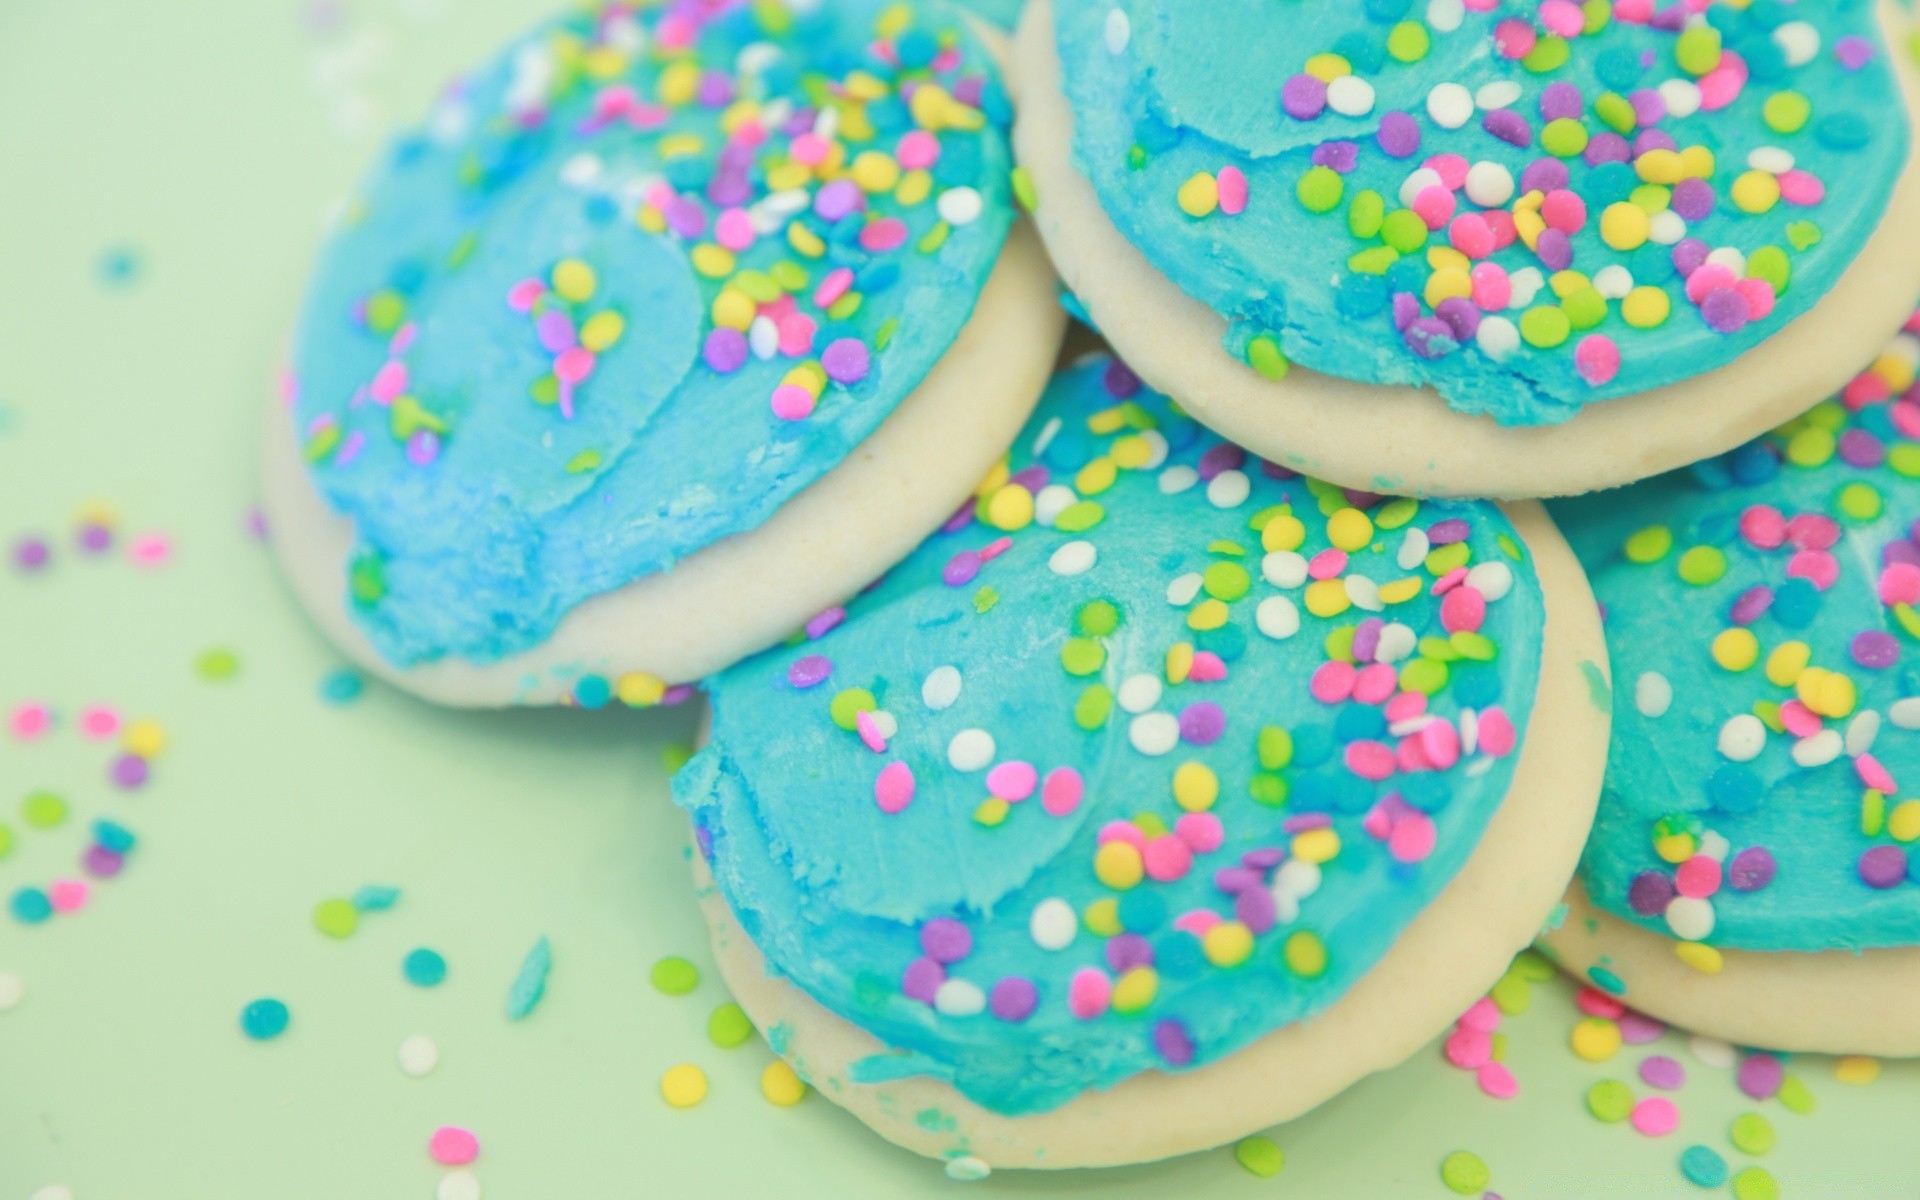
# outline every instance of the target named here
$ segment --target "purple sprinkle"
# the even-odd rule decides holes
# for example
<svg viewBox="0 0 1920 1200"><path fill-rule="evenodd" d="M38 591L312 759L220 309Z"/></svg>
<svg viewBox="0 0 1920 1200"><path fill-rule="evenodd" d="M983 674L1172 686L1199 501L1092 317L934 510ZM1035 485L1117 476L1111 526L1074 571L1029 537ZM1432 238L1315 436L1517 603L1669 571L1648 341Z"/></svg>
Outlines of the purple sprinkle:
<svg viewBox="0 0 1920 1200"><path fill-rule="evenodd" d="M698 238L706 232L707 220L705 210L699 202L689 197L677 195L668 200L664 215L670 228L677 234L685 238Z"/></svg>
<svg viewBox="0 0 1920 1200"><path fill-rule="evenodd" d="M119 874L124 865L124 855L101 845L96 844L88 847L81 860L82 869L87 873L98 878L110 878Z"/></svg>
<svg viewBox="0 0 1920 1200"><path fill-rule="evenodd" d="M1538 191L1543 193L1567 189L1570 183L1570 174L1566 165L1556 158L1539 158L1528 164L1523 171L1520 185L1522 193Z"/></svg>
<svg viewBox="0 0 1920 1200"><path fill-rule="evenodd" d="M46 565L50 558L50 547L44 540L29 537L19 540L14 547L14 561L21 570L32 571L40 569Z"/></svg>
<svg viewBox="0 0 1920 1200"><path fill-rule="evenodd" d="M1726 883L1732 890L1740 892L1752 892L1762 889L1770 883L1776 874L1777 863L1770 851L1763 847L1749 847L1735 854L1730 861L1726 871Z"/></svg>
<svg viewBox="0 0 1920 1200"><path fill-rule="evenodd" d="M80 550L88 554L97 554L105 551L111 547L113 540L112 530L107 526L98 522L88 522L80 527L77 534L77 543Z"/></svg>
<svg viewBox="0 0 1920 1200"><path fill-rule="evenodd" d="M1905 878L1907 870L1907 855L1901 847L1890 845L1879 845L1866 850L1858 859L1858 871L1863 882L1876 889L1887 889L1898 885Z"/></svg>
<svg viewBox="0 0 1920 1200"><path fill-rule="evenodd" d="M1611 131L1602 131L1592 136L1583 154L1584 161L1590 166L1598 166L1610 163L1625 163L1631 159L1631 147L1624 137Z"/></svg>
<svg viewBox="0 0 1920 1200"><path fill-rule="evenodd" d="M957 80L952 91L956 99L971 107L979 107L985 90L985 76L973 75Z"/></svg>
<svg viewBox="0 0 1920 1200"><path fill-rule="evenodd" d="M1649 870L1640 873L1632 880L1628 892L1628 904L1638 915L1650 917L1662 915L1667 906L1677 895L1677 889L1671 879L1659 871Z"/></svg>
<svg viewBox="0 0 1920 1200"><path fill-rule="evenodd" d="M867 375L870 365L869 351L865 343L856 338L846 337L834 340L826 347L821 356L821 364L830 379L841 384L857 383Z"/></svg>
<svg viewBox="0 0 1920 1200"><path fill-rule="evenodd" d="M1881 630L1869 630L1857 634L1851 643L1850 652L1855 662L1865 668L1879 670L1895 666L1900 659L1899 643L1891 634Z"/></svg>
<svg viewBox="0 0 1920 1200"><path fill-rule="evenodd" d="M1470 535L1471 527L1465 519L1456 517L1444 519L1432 525L1427 531L1430 544L1434 546L1450 545L1465 541Z"/></svg>
<svg viewBox="0 0 1920 1200"><path fill-rule="evenodd" d="M1370 509L1377 506L1387 498L1382 494L1355 488L1341 488L1342 494L1350 506L1363 509Z"/></svg>
<svg viewBox="0 0 1920 1200"><path fill-rule="evenodd" d="M1117 359L1109 361L1103 373L1103 386L1109 395L1118 399L1125 399L1138 393L1143 386L1138 376L1125 364Z"/></svg>
<svg viewBox="0 0 1920 1200"><path fill-rule="evenodd" d="M658 706L665 708L675 707L685 703L695 695L695 687L691 684L682 683L670 686L663 693Z"/></svg>
<svg viewBox="0 0 1920 1200"><path fill-rule="evenodd" d="M816 214L827 221L837 221L865 207L864 197L859 187L850 179L842 178L831 181L820 188L815 195L814 208Z"/></svg>
<svg viewBox="0 0 1920 1200"><path fill-rule="evenodd" d="M1038 993L1036 985L1026 977L1010 976L1001 979L994 984L989 993L989 1009L996 1018L1007 1022L1016 1023L1025 1021L1037 1007Z"/></svg>
<svg viewBox="0 0 1920 1200"><path fill-rule="evenodd" d="M561 309L555 308L542 313L536 320L536 335L543 350L556 355L576 346L576 330L571 316Z"/></svg>
<svg viewBox="0 0 1920 1200"><path fill-rule="evenodd" d="M1842 434L1838 444L1838 453L1842 460L1852 466L1863 468L1873 468L1879 466L1886 459L1886 449L1884 443L1867 429L1853 428Z"/></svg>
<svg viewBox="0 0 1920 1200"><path fill-rule="evenodd" d="M1304 831L1330 827L1332 823L1331 814L1323 812L1297 814L1284 819L1282 823L1282 831L1290 836Z"/></svg>
<svg viewBox="0 0 1920 1200"><path fill-rule="evenodd" d="M976 509L976 501L969 499L961 504L940 528L940 532L951 534L967 528L974 520Z"/></svg>
<svg viewBox="0 0 1920 1200"><path fill-rule="evenodd" d="M1302 73L1293 76L1284 83L1281 90L1281 104L1284 111L1296 120L1302 121L1315 119L1325 111L1327 100L1327 84L1311 74Z"/></svg>
<svg viewBox="0 0 1920 1200"><path fill-rule="evenodd" d="M1254 887L1240 891L1235 900L1235 915L1256 936L1264 933L1274 926L1276 919L1276 905L1271 892L1264 887Z"/></svg>
<svg viewBox="0 0 1920 1200"><path fill-rule="evenodd" d="M823 611L807 622L804 631L809 639L818 639L845 621L846 611L842 606L835 606Z"/></svg>
<svg viewBox="0 0 1920 1200"><path fill-rule="evenodd" d="M1649 23L1652 28L1675 33L1685 27L1689 9L1686 5L1675 4L1655 14Z"/></svg>
<svg viewBox="0 0 1920 1200"><path fill-rule="evenodd" d="M1684 1067L1675 1059L1662 1055L1653 1055L1642 1061L1639 1068L1640 1078L1649 1086L1664 1090L1676 1090L1684 1086L1686 1075Z"/></svg>
<svg viewBox="0 0 1920 1200"><path fill-rule="evenodd" d="M963 923L953 918L937 917L929 920L920 931L920 946L927 956L937 963L950 964L966 958L972 949L972 935Z"/></svg>
<svg viewBox="0 0 1920 1200"><path fill-rule="evenodd" d="M1751 306L1740 292L1731 287L1715 288L1707 294L1701 303L1701 312L1708 325L1718 332L1725 334L1737 333L1750 322L1752 314Z"/></svg>
<svg viewBox="0 0 1920 1200"><path fill-rule="evenodd" d="M1355 142L1342 140L1322 143L1315 148L1312 158L1313 165L1326 167L1342 175L1352 172L1358 164L1359 147Z"/></svg>
<svg viewBox="0 0 1920 1200"><path fill-rule="evenodd" d="M982 561L978 553L972 550L964 550L955 554L948 562L942 572L943 581L950 587L960 587L971 581L981 569Z"/></svg>
<svg viewBox="0 0 1920 1200"><path fill-rule="evenodd" d="M1571 239L1562 229L1548 228L1539 234L1536 244L1536 252L1543 265L1553 272L1563 271L1570 267L1574 257Z"/></svg>
<svg viewBox="0 0 1920 1200"><path fill-rule="evenodd" d="M715 327L706 339L703 354L704 359L709 368L720 374L730 374L738 370L746 363L749 352L749 343L743 331L729 327Z"/></svg>
<svg viewBox="0 0 1920 1200"><path fill-rule="evenodd" d="M1658 89L1637 89L1629 95L1628 99L1634 110L1637 125L1643 128L1655 126L1666 117L1666 104Z"/></svg>
<svg viewBox="0 0 1920 1200"><path fill-rule="evenodd" d="M1715 193L1712 185L1703 179L1689 178L1676 184L1671 195L1670 204L1674 212L1688 222L1703 221L1712 214L1715 203Z"/></svg>
<svg viewBox="0 0 1920 1200"><path fill-rule="evenodd" d="M1683 276L1690 276L1705 263L1710 252L1710 247L1702 240L1695 238L1685 238L1675 245L1671 252L1671 259L1677 271Z"/></svg>
<svg viewBox="0 0 1920 1200"><path fill-rule="evenodd" d="M822 655L814 654L804 656L791 664L788 673L788 682L797 689L805 689L813 687L825 681L832 673L833 665L830 659Z"/></svg>
<svg viewBox="0 0 1920 1200"><path fill-rule="evenodd" d="M1174 1067L1184 1067L1191 1063L1195 1055L1195 1044L1185 1027L1177 1019L1167 1018L1158 1022L1154 1028L1153 1039L1155 1049L1167 1064Z"/></svg>
<svg viewBox="0 0 1920 1200"><path fill-rule="evenodd" d="M1665 1028L1664 1024L1658 1020L1629 1009L1617 1019L1624 1043L1631 1045L1644 1045L1657 1040L1663 1035Z"/></svg>
<svg viewBox="0 0 1920 1200"><path fill-rule="evenodd" d="M1873 45L1866 39L1857 35L1847 35L1838 40L1834 48L1835 57L1846 70L1857 71L1872 61L1875 56Z"/></svg>
<svg viewBox="0 0 1920 1200"><path fill-rule="evenodd" d="M1225 720L1224 711L1217 703L1210 701L1200 701L1187 706L1179 716L1179 728L1183 740L1194 745L1209 745L1218 740L1224 731Z"/></svg>
<svg viewBox="0 0 1920 1200"><path fill-rule="evenodd" d="M1198 473L1202 481L1210 481L1226 470L1238 470L1244 466L1246 459L1245 451L1240 447L1227 443L1220 443L1211 447L1202 455L1198 468Z"/></svg>
<svg viewBox="0 0 1920 1200"><path fill-rule="evenodd" d="M1748 1056L1740 1065L1737 1072L1737 1084L1743 1093L1755 1100L1765 1100L1777 1094L1784 1080L1784 1067L1780 1059L1769 1054L1755 1053Z"/></svg>
<svg viewBox="0 0 1920 1200"><path fill-rule="evenodd" d="M1258 870L1245 866L1223 868L1215 872L1213 879L1215 887L1224 894L1235 895L1247 889L1258 887L1262 881Z"/></svg>
<svg viewBox="0 0 1920 1200"><path fill-rule="evenodd" d="M1008 482L1020 485L1029 491L1037 493L1047 485L1050 479L1050 473L1044 465L1034 464L1014 473Z"/></svg>
<svg viewBox="0 0 1920 1200"><path fill-rule="evenodd" d="M1396 330L1404 334L1421 315L1420 300L1410 292L1395 292L1392 298L1392 314Z"/></svg>
<svg viewBox="0 0 1920 1200"><path fill-rule="evenodd" d="M1560 80L1549 85L1542 94L1540 101L1540 114L1544 121L1580 117L1584 110L1584 98L1576 85Z"/></svg>
<svg viewBox="0 0 1920 1200"><path fill-rule="evenodd" d="M1411 351L1421 358L1432 359L1443 357L1459 347L1453 326L1438 317L1422 317L1412 322L1405 332L1405 341Z"/></svg>
<svg viewBox="0 0 1920 1200"><path fill-rule="evenodd" d="M1260 465L1263 475L1272 479L1282 481L1300 478L1300 472L1284 465L1262 459Z"/></svg>
<svg viewBox="0 0 1920 1200"><path fill-rule="evenodd" d="M1772 589L1765 585L1755 585L1737 598L1730 610L1730 618L1734 624L1747 625L1759 619L1770 607L1774 598Z"/></svg>
<svg viewBox="0 0 1920 1200"><path fill-rule="evenodd" d="M1442 300L1435 310L1435 316L1446 324L1456 342L1464 343L1473 339L1478 330L1482 317L1481 310L1465 297L1455 296Z"/></svg>
<svg viewBox="0 0 1920 1200"><path fill-rule="evenodd" d="M711 108L723 107L732 101L735 95L731 75L713 68L702 75L697 91L697 100L701 105Z"/></svg>
<svg viewBox="0 0 1920 1200"><path fill-rule="evenodd" d="M1488 134L1504 142L1519 147L1527 147L1532 141L1531 127L1524 117L1510 109L1497 109L1487 113L1483 119L1483 127Z"/></svg>
<svg viewBox="0 0 1920 1200"><path fill-rule="evenodd" d="M1421 134L1417 121L1408 113L1396 110L1388 112L1382 117L1376 137L1380 147L1390 158L1403 159L1411 157L1419 151L1421 143Z"/></svg>
<svg viewBox="0 0 1920 1200"><path fill-rule="evenodd" d="M1120 973L1139 967L1152 966L1155 956L1150 942L1139 934L1123 932L1108 939L1104 949L1106 959L1113 972Z"/></svg>
<svg viewBox="0 0 1920 1200"><path fill-rule="evenodd" d="M1351 650L1355 662L1368 663L1372 661L1377 650L1380 636L1386 623L1379 617L1368 617L1361 622L1354 632Z"/></svg>
<svg viewBox="0 0 1920 1200"><path fill-rule="evenodd" d="M1633 151L1636 158L1645 154L1652 150L1677 150L1677 143L1673 137L1663 130L1649 128L1637 134L1633 142Z"/></svg>
<svg viewBox="0 0 1920 1200"><path fill-rule="evenodd" d="M1286 859L1286 851L1283 847L1272 846L1255 848L1244 853L1241 858L1241 864L1257 871L1266 871L1278 866Z"/></svg>
<svg viewBox="0 0 1920 1200"><path fill-rule="evenodd" d="M1920 544L1904 540L1888 543L1882 550L1882 565L1891 565L1895 563L1905 563L1920 566Z"/></svg>
<svg viewBox="0 0 1920 1200"><path fill-rule="evenodd" d="M901 989L904 995L911 999L931 1004L940 985L945 981L946 973L941 964L928 957L918 957L909 963L902 976Z"/></svg>

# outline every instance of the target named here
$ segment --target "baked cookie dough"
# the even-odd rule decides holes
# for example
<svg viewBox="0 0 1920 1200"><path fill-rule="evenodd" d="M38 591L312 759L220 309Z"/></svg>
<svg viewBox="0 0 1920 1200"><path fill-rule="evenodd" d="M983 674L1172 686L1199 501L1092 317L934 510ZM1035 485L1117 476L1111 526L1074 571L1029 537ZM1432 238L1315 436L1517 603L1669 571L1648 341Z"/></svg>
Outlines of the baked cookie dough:
<svg viewBox="0 0 1920 1200"><path fill-rule="evenodd" d="M421 129L399 139L348 206L316 267L298 329L287 388L266 426L265 498L275 546L298 597L349 656L413 692L451 704L652 702L671 682L692 680L819 621L947 518L1015 434L1046 382L1064 323L1039 243L1013 220L1005 90L970 18L939 0L909 6L866 0L827 6L779 2L585 11L546 24L449 90Z"/></svg>
<svg viewBox="0 0 1920 1200"><path fill-rule="evenodd" d="M1259 0L1045 0L1029 7L1016 45L1017 155L1032 184L1039 227L1065 280L1123 357L1198 418L1264 456L1353 487L1427 495L1562 496L1633 481L1738 446L1831 395L1905 320L1920 267L1920 180L1913 178L1913 69L1903 49L1911 14L1888 2L1659 6L1640 0L1488 11L1489 5L1376 6L1324 0L1278 5Z"/></svg>
<svg viewBox="0 0 1920 1200"><path fill-rule="evenodd" d="M1904 332L1835 399L1736 453L1620 491L1563 503L1556 511L1601 603L1617 680L1613 745L1598 817L1566 922L1546 940L1568 969L1650 1014L1730 1041L1779 1049L1887 1055L1920 1055L1920 1026L1911 1003L1920 990L1920 760L1920 408L1913 388L1920 338Z"/></svg>
<svg viewBox="0 0 1920 1200"><path fill-rule="evenodd" d="M1401 1061L1447 1027L1506 967L1557 905L1591 818L1607 741L1606 664L1591 592L1539 506L1383 498L1344 491L1266 464L1204 430L1110 359L1065 370L972 510L849 605L849 620L822 637L757 656L710 680L711 738L674 783L693 820L703 898L728 986L774 1047L824 1094L897 1143L932 1157L972 1156L995 1167L1061 1168L1154 1160L1220 1143L1313 1108L1363 1076Z"/></svg>

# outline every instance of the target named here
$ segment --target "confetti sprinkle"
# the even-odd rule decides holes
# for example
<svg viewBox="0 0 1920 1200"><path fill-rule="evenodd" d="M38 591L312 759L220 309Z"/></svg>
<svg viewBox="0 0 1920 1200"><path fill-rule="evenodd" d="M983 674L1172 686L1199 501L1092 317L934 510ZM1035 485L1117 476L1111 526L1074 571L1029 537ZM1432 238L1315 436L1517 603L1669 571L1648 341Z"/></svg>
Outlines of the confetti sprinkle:
<svg viewBox="0 0 1920 1200"><path fill-rule="evenodd" d="M509 1020L517 1021L525 1018L533 1012L543 998L553 962L552 948L548 939L543 935L527 953L508 993L506 1010Z"/></svg>
<svg viewBox="0 0 1920 1200"><path fill-rule="evenodd" d="M676 957L665 957L655 963L650 972L650 982L658 991L671 996L679 996L691 993L698 986L699 976L697 968L687 959Z"/></svg>
<svg viewBox="0 0 1920 1200"><path fill-rule="evenodd" d="M429 1074L437 1067L439 1060L439 1049L431 1039L424 1035L411 1035L401 1042L396 1052L396 1060L401 1072L411 1078L420 1078Z"/></svg>
<svg viewBox="0 0 1920 1200"><path fill-rule="evenodd" d="M402 971L404 978L413 985L424 988L438 987L445 980L447 973L447 965L442 955L430 948L422 947L410 951L403 960Z"/></svg>
<svg viewBox="0 0 1920 1200"><path fill-rule="evenodd" d="M1255 1136L1242 1139L1236 1144L1233 1151L1236 1161L1247 1171L1261 1178L1270 1178L1279 1174L1284 1166L1284 1154L1276 1142L1264 1136Z"/></svg>
<svg viewBox="0 0 1920 1200"><path fill-rule="evenodd" d="M259 1041L273 1040L285 1032L290 1021L290 1012L284 1002L271 998L262 998L249 1003L242 1011L240 1019L241 1028L247 1037Z"/></svg>
<svg viewBox="0 0 1920 1200"><path fill-rule="evenodd" d="M443 1126L434 1131L429 1140L428 1151L435 1162L447 1166L459 1166L471 1163L478 1157L480 1147L477 1136L465 1127Z"/></svg>
<svg viewBox="0 0 1920 1200"><path fill-rule="evenodd" d="M789 1107L799 1104L806 1094L807 1087L790 1065L783 1060L776 1059L765 1068L761 1076L760 1085L762 1093L767 1101L778 1107Z"/></svg>
<svg viewBox="0 0 1920 1200"><path fill-rule="evenodd" d="M706 1075L699 1067L691 1064L680 1064L668 1069L662 1077L660 1086L662 1096L670 1106L677 1108L688 1108L698 1104L705 1098L708 1090L708 1081Z"/></svg>

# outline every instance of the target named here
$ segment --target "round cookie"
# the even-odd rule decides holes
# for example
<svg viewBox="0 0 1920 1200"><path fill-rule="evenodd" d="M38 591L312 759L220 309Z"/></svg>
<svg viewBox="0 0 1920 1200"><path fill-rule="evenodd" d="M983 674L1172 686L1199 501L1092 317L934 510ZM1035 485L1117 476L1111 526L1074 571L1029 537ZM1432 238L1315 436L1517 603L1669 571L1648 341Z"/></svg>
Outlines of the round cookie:
<svg viewBox="0 0 1920 1200"><path fill-rule="evenodd" d="M1600 810L1566 920L1546 941L1568 969L1662 1019L1746 1045L1838 1053L1920 1055L1910 998L1920 993L1920 775L1920 485L1920 338L1907 332L1834 400L1736 453L1622 491L1568 501L1555 509L1600 598L1616 677L1614 738Z"/></svg>
<svg viewBox="0 0 1920 1200"><path fill-rule="evenodd" d="M821 637L755 657L710 680L711 738L674 782L694 824L703 899L728 987L778 1051L823 1092L891 1140L928 1156L970 1155L994 1166L1058 1168L1153 1160L1216 1144L1297 1114L1416 1051L1482 993L1555 908L1586 832L1606 752L1605 659L1590 592L1541 509L1354 495L1260 462L1185 417L1116 362L1098 358L1064 371L974 507L850 605L848 621Z"/></svg>
<svg viewBox="0 0 1920 1200"><path fill-rule="evenodd" d="M1033 187L1037 225L1067 283L1123 356L1194 415L1261 454L1350 486L1426 495L1562 496L1640 479L1737 446L1827 397L1899 327L1912 302L1920 181L1912 178L1914 71L1901 52L1911 16L1886 2L1716 4L1680 23L1681 7L1634 0L1512 8L1230 0L1194 5L1137 0L1045 0L1028 8L1015 49L1016 151Z"/></svg>
<svg viewBox="0 0 1920 1200"><path fill-rule="evenodd" d="M948 517L1018 429L1047 380L1063 325L1050 268L1031 232L1013 222L1005 92L971 19L940 0L911 5L865 0L827 6L785 1L579 12L541 27L447 92L423 128L400 139L346 209L315 270L297 332L289 383L265 430L265 502L279 556L296 593L331 637L357 661L418 694L453 704L653 702L669 682L695 679L821 619Z"/></svg>

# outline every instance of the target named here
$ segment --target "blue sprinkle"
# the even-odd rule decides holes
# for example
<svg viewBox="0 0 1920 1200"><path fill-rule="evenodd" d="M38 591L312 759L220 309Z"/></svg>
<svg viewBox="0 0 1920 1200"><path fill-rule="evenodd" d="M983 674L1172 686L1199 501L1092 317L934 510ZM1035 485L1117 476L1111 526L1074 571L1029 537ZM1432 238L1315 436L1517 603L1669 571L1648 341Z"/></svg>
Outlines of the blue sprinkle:
<svg viewBox="0 0 1920 1200"><path fill-rule="evenodd" d="M1809 580L1797 577L1788 580L1776 590L1771 614L1780 625L1789 629L1804 629L1817 617L1821 604L1819 589Z"/></svg>
<svg viewBox="0 0 1920 1200"><path fill-rule="evenodd" d="M438 986L446 977L447 967L444 957L432 949L423 947L409 952L403 961L403 974L410 983L425 988Z"/></svg>
<svg viewBox="0 0 1920 1200"><path fill-rule="evenodd" d="M1737 816L1752 812L1758 807L1765 789L1764 784L1754 772L1738 764L1722 763L1709 777L1706 784L1707 799L1716 811L1732 816Z"/></svg>
<svg viewBox="0 0 1920 1200"><path fill-rule="evenodd" d="M21 923L38 924L48 920L53 911L50 899L44 891L35 887L25 887L17 891L11 898L10 907L13 914Z"/></svg>
<svg viewBox="0 0 1920 1200"><path fill-rule="evenodd" d="M1687 1148L1680 1157L1680 1168L1683 1175L1692 1183L1702 1188L1717 1189L1725 1183L1729 1174L1727 1164L1721 1155L1707 1146L1697 1144Z"/></svg>
<svg viewBox="0 0 1920 1200"><path fill-rule="evenodd" d="M343 668L327 675L322 681L320 688L320 697L326 703L334 705L344 705L360 697L364 689L364 682L356 672Z"/></svg>
<svg viewBox="0 0 1920 1200"><path fill-rule="evenodd" d="M1593 965L1587 972L1589 978L1595 986L1612 996L1622 996L1628 991L1627 984L1615 973L1599 965Z"/></svg>
<svg viewBox="0 0 1920 1200"><path fill-rule="evenodd" d="M580 708L591 710L603 707L612 699L612 685L605 677L597 674L589 674L581 677L576 683L574 689L574 697Z"/></svg>
<svg viewBox="0 0 1920 1200"><path fill-rule="evenodd" d="M366 885L356 889L351 898L351 903L356 910L363 912L385 911L392 908L400 898L401 892L399 888L382 885Z"/></svg>
<svg viewBox="0 0 1920 1200"><path fill-rule="evenodd" d="M278 1037L286 1030L291 1016L286 1005L277 999L263 998L248 1004L242 1011L240 1022L242 1030L249 1038L262 1041Z"/></svg>
<svg viewBox="0 0 1920 1200"><path fill-rule="evenodd" d="M507 1014L510 1020L520 1020L532 1013L543 997L552 964L552 953L549 939L543 935L528 952L510 989L507 1002Z"/></svg>
<svg viewBox="0 0 1920 1200"><path fill-rule="evenodd" d="M122 855L129 853L134 848L137 839L131 831L111 820L99 819L93 825L94 839L102 848Z"/></svg>

